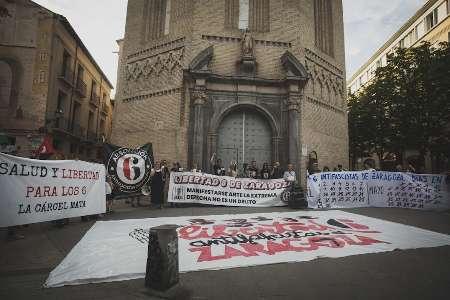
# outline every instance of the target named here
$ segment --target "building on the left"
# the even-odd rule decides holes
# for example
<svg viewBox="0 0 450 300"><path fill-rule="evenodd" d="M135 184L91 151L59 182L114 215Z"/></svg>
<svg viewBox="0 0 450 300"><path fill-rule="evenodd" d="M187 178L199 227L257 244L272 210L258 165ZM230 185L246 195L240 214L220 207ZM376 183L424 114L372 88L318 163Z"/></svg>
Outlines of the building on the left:
<svg viewBox="0 0 450 300"><path fill-rule="evenodd" d="M52 135L55 148L64 154L66 158L76 158L86 160L99 160L101 156L101 145L110 138L114 101L109 97L113 87L67 19L31 1L25 0L0 0L0 152L14 152L21 156L30 157L41 143L45 135Z"/></svg>

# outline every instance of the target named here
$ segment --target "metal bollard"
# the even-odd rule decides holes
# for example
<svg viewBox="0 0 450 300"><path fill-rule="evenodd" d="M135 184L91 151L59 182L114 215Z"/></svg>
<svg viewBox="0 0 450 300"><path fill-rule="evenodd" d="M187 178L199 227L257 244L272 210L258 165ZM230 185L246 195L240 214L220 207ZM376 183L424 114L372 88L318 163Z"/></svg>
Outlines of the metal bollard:
<svg viewBox="0 0 450 300"><path fill-rule="evenodd" d="M150 229L149 238L147 263L146 270L145 285L146 287L156 291L166 291L178 284L179 280L178 242L178 237L176 229L178 225L162 225Z"/></svg>

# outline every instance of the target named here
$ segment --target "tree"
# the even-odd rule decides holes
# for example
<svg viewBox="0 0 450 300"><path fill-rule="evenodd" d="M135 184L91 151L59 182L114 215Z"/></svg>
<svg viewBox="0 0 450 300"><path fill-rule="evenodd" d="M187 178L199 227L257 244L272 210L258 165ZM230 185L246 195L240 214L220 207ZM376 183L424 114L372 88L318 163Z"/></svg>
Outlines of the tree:
<svg viewBox="0 0 450 300"><path fill-rule="evenodd" d="M405 49L400 49L388 56L388 62L386 66L378 68L372 81L357 94L349 96L349 125L350 147L353 156L359 156L364 152L376 152L381 161L386 151L401 154L407 149L417 149L423 155L428 152L435 158L445 156L450 158L450 103L449 99L450 91L450 49L448 43L441 43L438 47L433 47L428 43L424 43L417 47Z"/></svg>

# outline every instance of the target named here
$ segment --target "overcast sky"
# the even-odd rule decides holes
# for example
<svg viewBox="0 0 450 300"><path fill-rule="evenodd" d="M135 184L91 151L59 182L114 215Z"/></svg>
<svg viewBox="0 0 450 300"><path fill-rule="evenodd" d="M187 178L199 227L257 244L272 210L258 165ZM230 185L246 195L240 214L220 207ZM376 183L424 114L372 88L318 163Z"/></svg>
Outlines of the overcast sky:
<svg viewBox="0 0 450 300"><path fill-rule="evenodd" d="M347 74L348 78L394 33L424 4L426 0L343 0L344 6L344 17L345 29ZM71 23L97 62L106 74L115 87L116 84L117 58L113 52L117 50L116 40L123 37L126 17L126 0L36 0L34 1L57 13L64 15Z"/></svg>

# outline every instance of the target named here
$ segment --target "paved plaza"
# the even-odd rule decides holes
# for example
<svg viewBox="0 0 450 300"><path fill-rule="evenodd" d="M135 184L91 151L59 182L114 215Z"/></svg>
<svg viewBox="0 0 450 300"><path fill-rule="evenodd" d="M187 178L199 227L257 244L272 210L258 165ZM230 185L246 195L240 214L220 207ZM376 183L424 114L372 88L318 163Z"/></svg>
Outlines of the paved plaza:
<svg viewBox="0 0 450 300"><path fill-rule="evenodd" d="M212 271L201 271L181 274L181 284L189 293L182 298L199 299L448 299L450 292L450 247L429 248L352 256L334 259L326 258L305 262L268 265ZM50 271L56 267L93 224L94 221L81 222L80 218L71 219L70 224L60 229L48 223L35 224L19 230L27 237L22 240L5 242L6 230L1 230L0 255L0 299L153 299L144 293L144 279L110 283L94 284L45 289L42 286ZM195 207L152 209L148 207L133 208L121 201L116 206L114 214L106 216L102 220L110 220L197 215L226 214L264 212L281 212L292 211L288 208L265 208ZM413 226L450 235L450 212L437 213L402 209L368 208L344 210L354 213Z"/></svg>

